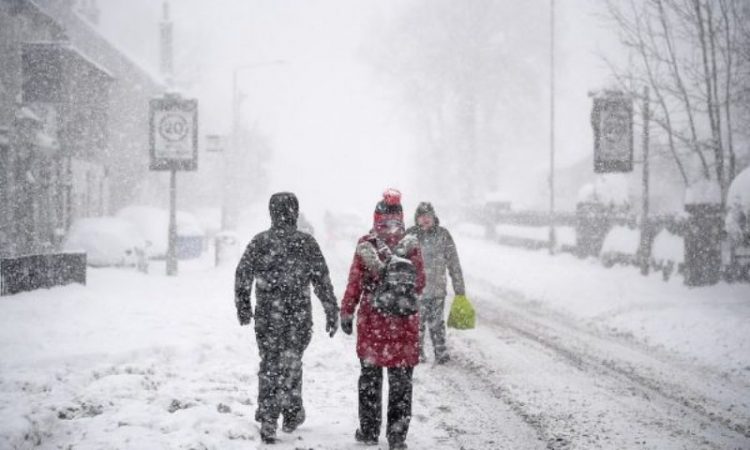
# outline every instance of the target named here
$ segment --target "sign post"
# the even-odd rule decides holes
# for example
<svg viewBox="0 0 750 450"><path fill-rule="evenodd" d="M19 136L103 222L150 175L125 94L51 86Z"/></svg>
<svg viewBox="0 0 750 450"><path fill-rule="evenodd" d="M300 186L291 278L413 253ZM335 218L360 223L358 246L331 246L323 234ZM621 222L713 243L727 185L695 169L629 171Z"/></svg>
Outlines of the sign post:
<svg viewBox="0 0 750 450"><path fill-rule="evenodd" d="M633 107L632 100L621 91L605 91L594 97L591 117L591 121L594 133L594 173L630 172L633 170Z"/></svg>
<svg viewBox="0 0 750 450"><path fill-rule="evenodd" d="M197 99L184 99L175 94L168 94L163 97L151 99L150 104L150 170L157 171L170 171L170 205L166 267L166 273L170 276L176 275L178 270L176 254L177 226L176 221L176 171L197 171L198 139L198 116Z"/></svg>

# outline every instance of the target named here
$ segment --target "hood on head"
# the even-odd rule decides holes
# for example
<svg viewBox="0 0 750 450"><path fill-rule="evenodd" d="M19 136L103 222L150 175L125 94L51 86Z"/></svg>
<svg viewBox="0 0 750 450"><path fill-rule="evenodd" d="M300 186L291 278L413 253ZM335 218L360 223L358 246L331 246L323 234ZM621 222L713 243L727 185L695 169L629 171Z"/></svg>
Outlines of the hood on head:
<svg viewBox="0 0 750 450"><path fill-rule="evenodd" d="M299 205L297 197L292 192L280 192L272 195L269 202L269 209L273 227L288 227L292 226L296 227L299 214Z"/></svg>
<svg viewBox="0 0 750 450"><path fill-rule="evenodd" d="M429 202L421 202L418 206L415 213L414 217L415 225L419 225L417 221L417 217L424 215L431 215L433 218L436 226L439 225L439 219L436 214L433 205Z"/></svg>

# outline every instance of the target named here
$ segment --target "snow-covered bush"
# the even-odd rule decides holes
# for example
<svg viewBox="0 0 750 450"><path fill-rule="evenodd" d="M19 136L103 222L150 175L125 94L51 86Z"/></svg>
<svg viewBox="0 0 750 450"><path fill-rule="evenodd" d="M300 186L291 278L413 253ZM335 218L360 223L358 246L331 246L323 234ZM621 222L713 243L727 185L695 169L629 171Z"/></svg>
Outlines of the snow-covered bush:
<svg viewBox="0 0 750 450"><path fill-rule="evenodd" d="M614 226L608 233L601 248L600 259L605 266L610 267L617 263L627 264L635 261L640 242L640 231L623 226Z"/></svg>
<svg viewBox="0 0 750 450"><path fill-rule="evenodd" d="M136 266L139 254L142 254L146 246L145 240L135 227L125 220L112 217L101 217L99 218L85 218L76 220L72 225L63 244L64 251L84 251L87 255L87 263L92 266Z"/></svg>
<svg viewBox="0 0 750 450"><path fill-rule="evenodd" d="M706 180L704 179L689 186L685 193L684 204L686 205L709 204L721 204L721 189L717 182L713 180Z"/></svg>
<svg viewBox="0 0 750 450"><path fill-rule="evenodd" d="M594 183L588 183L580 188L577 195L577 203L595 203L603 205L612 209L622 210L629 209L630 205L628 179L622 174L607 174L598 176Z"/></svg>
<svg viewBox="0 0 750 450"><path fill-rule="evenodd" d="M741 172L733 181L728 191L726 204L727 210L725 221L726 230L730 238L735 245L739 245L750 246L750 166Z"/></svg>
<svg viewBox="0 0 750 450"><path fill-rule="evenodd" d="M651 254L652 264L655 269L661 271L666 282L676 267L679 271L680 266L684 264L685 249L684 240L681 236L675 235L666 229L662 229L656 236L653 241Z"/></svg>

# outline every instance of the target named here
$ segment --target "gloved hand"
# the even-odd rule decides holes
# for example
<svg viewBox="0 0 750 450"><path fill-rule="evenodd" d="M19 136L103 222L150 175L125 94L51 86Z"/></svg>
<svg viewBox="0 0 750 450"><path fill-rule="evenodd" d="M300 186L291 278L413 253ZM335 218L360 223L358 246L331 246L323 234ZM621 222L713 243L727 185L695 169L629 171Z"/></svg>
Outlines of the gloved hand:
<svg viewBox="0 0 750 450"><path fill-rule="evenodd" d="M250 324L251 320L252 320L253 316L252 308L250 304L245 302L237 302L237 314L240 325L243 326Z"/></svg>
<svg viewBox="0 0 750 450"><path fill-rule="evenodd" d="M338 314L335 312L327 315L326 322L326 332L328 332L330 337L334 336L338 329Z"/></svg>
<svg viewBox="0 0 750 450"><path fill-rule="evenodd" d="M342 316L341 321L341 328L344 333L348 335L351 335L353 331L353 316Z"/></svg>

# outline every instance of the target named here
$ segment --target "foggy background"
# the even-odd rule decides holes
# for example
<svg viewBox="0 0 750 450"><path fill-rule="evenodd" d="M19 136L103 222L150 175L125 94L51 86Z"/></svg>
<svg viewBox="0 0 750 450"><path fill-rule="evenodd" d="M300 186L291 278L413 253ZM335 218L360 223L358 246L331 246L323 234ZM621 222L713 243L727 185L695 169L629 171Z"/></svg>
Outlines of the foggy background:
<svg viewBox="0 0 750 450"><path fill-rule="evenodd" d="M264 161L249 164L246 182L235 195L263 201L276 190L296 191L308 216L319 216L324 208L355 211L368 216L385 186L401 188L408 212L421 200L434 200L438 205L480 203L488 191L498 191L514 200L514 207L546 208L549 157L549 1L473 2L462 8L470 17L473 7L492 30L482 63L485 73L458 59L468 46L460 34L466 22L452 15L450 2L317 0L311 1L173 0L170 13L174 24L175 79L178 89L200 100L200 134L228 134L232 128L232 68L259 63L257 67L238 71L238 85L242 95L239 125L264 143L243 148L242 152L262 152ZM616 36L606 30L600 15L600 3L592 0L567 0L556 6L557 167L565 168L591 156L593 143L589 118L591 101L586 92L612 84L600 54L617 57ZM440 161L430 156L420 119L422 102L408 99L409 81L419 86L463 66L480 80L478 94L492 103L491 132L475 139L483 154L470 157L460 143L447 145ZM162 16L162 3L149 0L101 0L99 30L133 58L156 73L159 59L158 26ZM199 184L179 191L180 208L210 203L211 179L198 176ZM215 169L219 155L200 153L199 171ZM478 181L474 189L461 188L469 180ZM559 199L572 210L574 198ZM425 53L428 48L439 49L430 60ZM421 96L439 95L427 88Z"/></svg>

